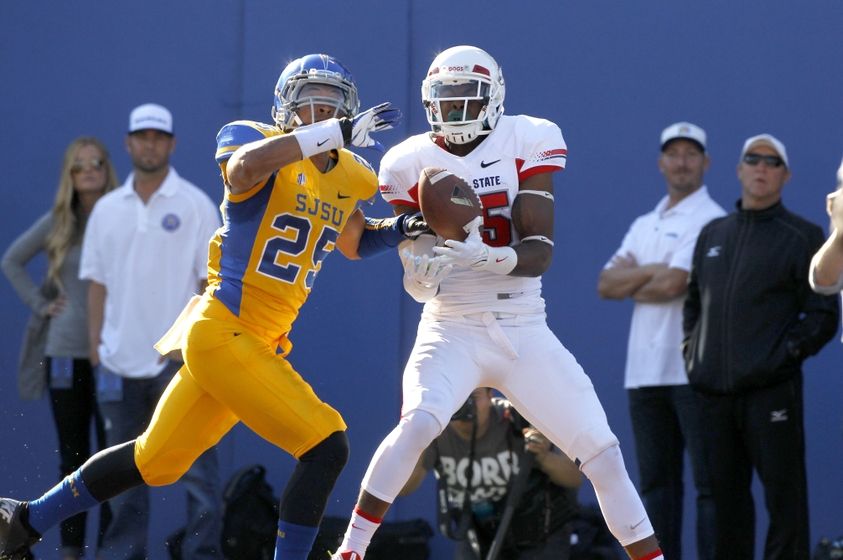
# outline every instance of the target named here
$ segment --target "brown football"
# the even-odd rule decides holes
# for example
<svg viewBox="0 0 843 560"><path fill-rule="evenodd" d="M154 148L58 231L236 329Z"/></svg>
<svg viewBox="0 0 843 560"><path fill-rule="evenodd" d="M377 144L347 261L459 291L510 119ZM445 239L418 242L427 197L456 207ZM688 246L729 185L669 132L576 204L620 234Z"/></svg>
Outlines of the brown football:
<svg viewBox="0 0 843 560"><path fill-rule="evenodd" d="M418 194L421 212L427 223L436 234L446 239L454 239L462 242L467 236L467 232L462 228L476 217L482 215L482 203L473 188L462 178L444 169L431 167L422 169L418 183Z"/></svg>

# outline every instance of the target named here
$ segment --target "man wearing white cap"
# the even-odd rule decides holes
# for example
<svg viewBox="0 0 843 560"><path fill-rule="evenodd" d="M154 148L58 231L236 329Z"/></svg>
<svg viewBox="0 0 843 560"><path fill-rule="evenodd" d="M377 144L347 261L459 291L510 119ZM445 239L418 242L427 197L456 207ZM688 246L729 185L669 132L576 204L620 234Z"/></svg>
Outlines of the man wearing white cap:
<svg viewBox="0 0 843 560"><path fill-rule="evenodd" d="M702 229L695 249L686 300L683 311L684 352L690 383L701 396L716 515L715 555L719 560L754 558L755 515L751 484L754 469L763 485L769 520L764 559L809 559L809 533L803 421L802 362L820 350L836 332L839 313L837 298L812 293L808 281L809 262L825 238L819 227L785 209L781 201L782 188L790 177L790 165L784 144L767 133L746 139L736 172L743 188L736 212L713 221Z"/></svg>
<svg viewBox="0 0 843 560"><path fill-rule="evenodd" d="M697 496L697 559L713 560L714 510L702 438L698 396L689 387L680 348L682 333L682 309L694 247L701 228L713 218L724 215L725 211L709 196L703 177L709 165L705 130L691 123L679 122L666 127L661 134L661 153L657 164L666 181L667 192L654 209L635 219L620 246L599 275L598 292L602 298L621 300L628 298L635 302L629 336L625 378L638 462L641 494L666 558L682 558L681 537L682 532L684 452L687 446L691 460Z"/></svg>
<svg viewBox="0 0 843 560"><path fill-rule="evenodd" d="M106 423L107 445L112 446L134 440L145 428L164 389L181 364L179 356L169 360L160 357L152 346L180 313L186 302L204 286L208 256L208 241L219 225L219 213L209 197L199 188L179 176L168 160L176 145L171 112L156 103L137 106L130 115L126 146L134 168L124 184L99 200L90 217L83 244L80 277L89 280L89 327L91 362L98 367L98 402ZM183 478L188 495L188 521L182 547L183 559L220 558L221 494L216 454L213 448L199 459ZM144 484L112 499L113 520L103 539L101 554L102 559L139 560L150 556L146 548L149 516L149 490Z"/></svg>

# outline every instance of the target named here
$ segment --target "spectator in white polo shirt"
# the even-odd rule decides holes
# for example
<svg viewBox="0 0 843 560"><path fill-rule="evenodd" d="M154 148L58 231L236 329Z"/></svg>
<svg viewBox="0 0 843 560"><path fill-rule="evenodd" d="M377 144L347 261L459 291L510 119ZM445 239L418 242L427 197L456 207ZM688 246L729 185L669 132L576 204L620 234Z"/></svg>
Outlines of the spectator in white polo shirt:
<svg viewBox="0 0 843 560"><path fill-rule="evenodd" d="M181 364L178 356L162 359L152 346L176 318L190 297L203 289L207 272L208 242L219 225L220 215L208 195L181 177L168 162L176 144L170 111L158 104L144 104L131 111L126 147L134 168L124 184L99 200L89 219L82 250L80 277L89 281L89 331L91 363L98 366L98 401L105 421L108 446L132 442L146 428L161 394ZM182 546L183 559L220 558L221 494L216 453L213 447L200 458L182 479L187 491L187 524ZM101 559L139 560L150 557L147 547L149 503L148 486L142 485L111 499L114 518L105 536L101 551Z"/></svg>
<svg viewBox="0 0 843 560"><path fill-rule="evenodd" d="M625 376L639 468L641 494L666 558L682 558L683 468L685 447L689 451L697 494L697 559L713 560L714 530L714 509L701 431L699 400L689 386L681 351L683 303L696 240L702 227L712 219L724 215L725 211L711 199L702 180L709 165L705 131L692 123L680 122L667 127L662 133L658 166L666 181L667 193L652 210L636 219L617 250L599 276L598 291L602 298L622 300L629 298L635 302L630 330Z"/></svg>

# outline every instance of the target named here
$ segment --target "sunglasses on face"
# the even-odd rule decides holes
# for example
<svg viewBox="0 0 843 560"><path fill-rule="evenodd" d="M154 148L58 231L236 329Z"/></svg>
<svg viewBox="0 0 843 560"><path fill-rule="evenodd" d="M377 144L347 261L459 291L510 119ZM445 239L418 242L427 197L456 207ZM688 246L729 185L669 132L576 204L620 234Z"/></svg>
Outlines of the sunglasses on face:
<svg viewBox="0 0 843 560"><path fill-rule="evenodd" d="M70 171L72 175L88 169L98 171L104 168L105 162L100 158L92 158L86 161L75 161L73 165L71 166Z"/></svg>
<svg viewBox="0 0 843 560"><path fill-rule="evenodd" d="M743 162L751 166L755 166L762 162L769 167L780 167L784 165L784 161L781 157L773 155L764 155L750 152L743 156Z"/></svg>

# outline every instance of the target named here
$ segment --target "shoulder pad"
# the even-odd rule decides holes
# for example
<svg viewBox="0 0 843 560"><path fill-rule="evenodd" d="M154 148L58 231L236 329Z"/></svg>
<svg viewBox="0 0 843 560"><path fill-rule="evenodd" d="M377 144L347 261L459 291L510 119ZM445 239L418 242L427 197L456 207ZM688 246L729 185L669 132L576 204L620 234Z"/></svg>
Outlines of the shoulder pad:
<svg viewBox="0 0 843 560"><path fill-rule="evenodd" d="M349 151L355 160L374 174L376 174L375 170L369 162L364 158L353 152Z"/></svg>
<svg viewBox="0 0 843 560"><path fill-rule="evenodd" d="M281 134L277 127L254 121L240 120L225 125L221 128L216 137L217 145L216 160L220 162L229 158L234 151L240 146L265 138Z"/></svg>

